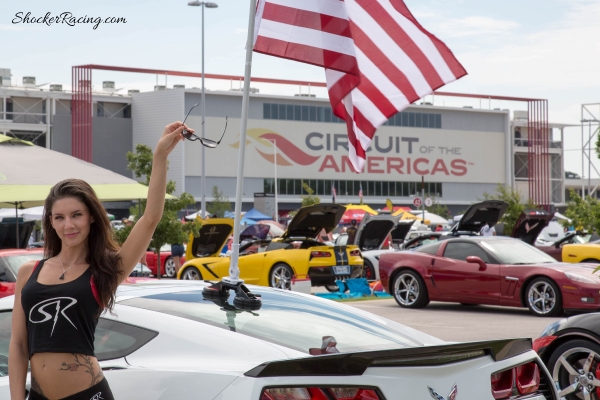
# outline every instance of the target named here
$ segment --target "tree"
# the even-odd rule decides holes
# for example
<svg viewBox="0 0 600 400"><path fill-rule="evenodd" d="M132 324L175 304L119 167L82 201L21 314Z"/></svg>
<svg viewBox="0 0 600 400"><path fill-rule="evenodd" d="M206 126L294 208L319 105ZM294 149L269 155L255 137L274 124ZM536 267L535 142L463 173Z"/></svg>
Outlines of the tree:
<svg viewBox="0 0 600 400"><path fill-rule="evenodd" d="M195 204L195 199L190 194L183 192L179 198L165 201L163 215L156 228L149 246L154 249L158 260L160 260L160 248L166 244L181 243L186 242L190 234L197 238L202 223L198 220L187 223L181 223L177 216L178 211L187 207L188 205ZM135 153L127 152L128 169L133 171L136 177L146 176L145 185L148 187L152 168L153 153L150 147L142 144L137 144ZM134 225L124 227L116 232L117 241L122 245L129 235ZM175 190L176 186L175 182L168 180L166 192L171 195ZM138 221L141 216L138 212L138 207L131 210L135 218L134 223ZM147 202L145 199L141 201L140 208L143 215ZM157 277L161 278L161 266L159 261L157 272Z"/></svg>
<svg viewBox="0 0 600 400"><path fill-rule="evenodd" d="M570 222L562 219L560 222L563 226L575 226L576 229L591 232L595 231L600 233L600 203L597 199L590 196L583 198L572 189L570 189L570 200L567 205L565 216L573 221Z"/></svg>
<svg viewBox="0 0 600 400"><path fill-rule="evenodd" d="M450 211L446 205L443 205L439 203L438 199L434 198L432 198L433 202L432 206L428 207L426 207L426 211L440 216L446 219L450 219L451 215Z"/></svg>
<svg viewBox="0 0 600 400"><path fill-rule="evenodd" d="M522 197L519 191L511 187L507 187L499 183L496 189L496 194L491 195L486 192L483 195L485 200L500 200L505 202L509 205L507 209L500 221L500 222L504 223L504 231L506 235L510 235L512 232L521 213L526 209L532 209L539 208L529 198L526 204L522 204Z"/></svg>
<svg viewBox="0 0 600 400"><path fill-rule="evenodd" d="M303 189L307 192L307 195L303 195L301 196L302 200L301 205L302 207L311 205L318 204L320 203L320 199L318 196L314 195L314 191L306 182L302 181L302 185Z"/></svg>
<svg viewBox="0 0 600 400"><path fill-rule="evenodd" d="M214 186L212 192L213 196L213 200L210 205L207 206L207 210L210 215L215 215L220 218L223 218L226 212L231 210L231 206L230 203L229 198L224 195L222 191L219 190L217 186Z"/></svg>

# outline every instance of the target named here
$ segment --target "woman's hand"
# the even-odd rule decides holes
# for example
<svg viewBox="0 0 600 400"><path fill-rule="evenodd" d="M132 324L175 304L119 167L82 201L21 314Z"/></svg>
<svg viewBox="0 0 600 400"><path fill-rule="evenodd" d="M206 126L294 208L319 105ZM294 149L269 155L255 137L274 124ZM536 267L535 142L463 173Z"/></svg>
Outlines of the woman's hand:
<svg viewBox="0 0 600 400"><path fill-rule="evenodd" d="M193 133L195 131L189 128L183 124L179 120L166 126L162 135L156 147L155 154L162 154L167 157L180 140L184 140L182 133L184 129L185 129Z"/></svg>

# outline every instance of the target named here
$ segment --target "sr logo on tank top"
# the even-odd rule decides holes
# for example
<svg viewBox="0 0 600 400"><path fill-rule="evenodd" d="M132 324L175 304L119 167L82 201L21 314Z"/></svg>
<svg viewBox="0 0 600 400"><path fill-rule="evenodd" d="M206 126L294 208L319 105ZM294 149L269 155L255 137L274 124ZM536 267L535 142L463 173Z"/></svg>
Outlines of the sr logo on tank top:
<svg viewBox="0 0 600 400"><path fill-rule="evenodd" d="M76 327L66 314L66 310L76 304L77 300L71 297L56 297L42 301L33 306L29 314L29 322L34 323L42 323L51 322L52 326L51 337L59 317L66 319L77 331Z"/></svg>

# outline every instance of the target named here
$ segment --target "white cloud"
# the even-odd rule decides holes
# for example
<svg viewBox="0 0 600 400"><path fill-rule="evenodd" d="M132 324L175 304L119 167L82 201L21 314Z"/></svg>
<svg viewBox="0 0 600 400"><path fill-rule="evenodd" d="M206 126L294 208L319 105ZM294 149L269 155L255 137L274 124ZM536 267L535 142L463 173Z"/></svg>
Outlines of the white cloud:
<svg viewBox="0 0 600 400"><path fill-rule="evenodd" d="M0 24L0 31L21 31L25 29L23 26L11 24Z"/></svg>
<svg viewBox="0 0 600 400"><path fill-rule="evenodd" d="M468 17L457 19L441 19L436 24L436 33L442 37L460 37L473 36L496 35L508 34L512 32L520 26L517 22L506 20L500 20L484 16L468 16Z"/></svg>

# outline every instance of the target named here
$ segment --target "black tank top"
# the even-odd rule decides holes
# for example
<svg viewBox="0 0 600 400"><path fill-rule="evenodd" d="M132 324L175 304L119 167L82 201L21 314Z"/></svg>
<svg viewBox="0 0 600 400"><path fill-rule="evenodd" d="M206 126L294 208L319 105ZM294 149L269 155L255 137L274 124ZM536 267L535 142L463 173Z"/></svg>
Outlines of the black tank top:
<svg viewBox="0 0 600 400"><path fill-rule="evenodd" d="M41 260L37 265L22 290L21 301L27 322L29 353L29 357L36 353L48 352L55 353L73 353L94 356L94 335L98 320L97 316L100 308L90 267L82 275L73 281L62 284L46 285L36 282L45 260Z"/></svg>

